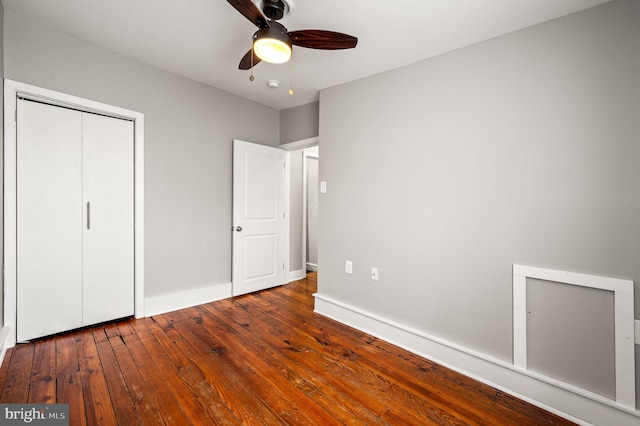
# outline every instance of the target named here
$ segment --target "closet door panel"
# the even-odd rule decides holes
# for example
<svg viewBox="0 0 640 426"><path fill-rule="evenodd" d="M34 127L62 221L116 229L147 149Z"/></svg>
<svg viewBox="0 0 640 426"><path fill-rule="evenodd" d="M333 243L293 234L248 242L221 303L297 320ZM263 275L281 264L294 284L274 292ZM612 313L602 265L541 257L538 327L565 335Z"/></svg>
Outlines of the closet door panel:
<svg viewBox="0 0 640 426"><path fill-rule="evenodd" d="M86 325L133 315L134 311L134 196L133 188L134 176L134 157L133 122L93 114L83 113L83 159L84 169L83 176L84 196L83 203L84 225L83 237L84 253L83 291L84 323Z"/></svg>
<svg viewBox="0 0 640 426"><path fill-rule="evenodd" d="M20 99L18 103L17 132L18 136L17 155L17 280L17 340L22 341L75 328L82 326L82 196L81 113L71 110Z"/></svg>

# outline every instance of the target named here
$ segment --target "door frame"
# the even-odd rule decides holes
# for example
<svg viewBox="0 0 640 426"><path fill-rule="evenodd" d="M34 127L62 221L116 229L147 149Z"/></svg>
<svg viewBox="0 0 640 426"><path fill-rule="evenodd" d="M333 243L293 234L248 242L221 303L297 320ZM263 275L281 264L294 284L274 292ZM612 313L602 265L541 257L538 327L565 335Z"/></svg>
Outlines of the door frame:
<svg viewBox="0 0 640 426"><path fill-rule="evenodd" d="M4 293L4 320L3 334L7 336L2 349L15 346L16 340L17 297L16 252L17 237L16 232L17 216L16 207L17 185L17 166L16 162L17 142L16 122L17 118L17 101L19 97L38 101L53 105L130 120L134 122L134 314L136 318L144 318L144 114L130 110L7 79L4 79L4 193L3 197L4 205L3 213L4 217L4 273L3 277Z"/></svg>

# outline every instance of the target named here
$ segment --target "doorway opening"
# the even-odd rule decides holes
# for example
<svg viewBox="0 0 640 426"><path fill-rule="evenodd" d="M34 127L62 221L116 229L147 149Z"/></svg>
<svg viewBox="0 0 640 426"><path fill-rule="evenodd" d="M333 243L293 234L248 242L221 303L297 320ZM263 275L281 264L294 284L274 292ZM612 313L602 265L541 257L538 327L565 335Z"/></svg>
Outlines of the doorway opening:
<svg viewBox="0 0 640 426"><path fill-rule="evenodd" d="M303 150L303 254L304 264L307 272L318 272L318 258L317 254L318 236L318 206L319 184L318 176L319 164L319 150L317 146Z"/></svg>
<svg viewBox="0 0 640 426"><path fill-rule="evenodd" d="M287 166L287 179L286 210L289 214L287 232L288 232L289 252L288 262L289 282L304 279L309 271L317 272L318 268L317 250L318 222L318 200L319 184L318 180L319 152L319 137L315 137L279 146L287 151L285 159Z"/></svg>

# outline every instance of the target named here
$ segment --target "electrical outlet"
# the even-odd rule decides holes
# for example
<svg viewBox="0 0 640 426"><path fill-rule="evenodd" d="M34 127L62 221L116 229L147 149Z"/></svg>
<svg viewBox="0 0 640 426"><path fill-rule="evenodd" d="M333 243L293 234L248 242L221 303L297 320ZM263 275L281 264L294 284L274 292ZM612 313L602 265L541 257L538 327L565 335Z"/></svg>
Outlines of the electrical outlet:
<svg viewBox="0 0 640 426"><path fill-rule="evenodd" d="M379 272L377 267L372 267L371 270L371 280L378 281L379 277Z"/></svg>
<svg viewBox="0 0 640 426"><path fill-rule="evenodd" d="M635 343L636 345L640 345L640 320L635 320Z"/></svg>
<svg viewBox="0 0 640 426"><path fill-rule="evenodd" d="M352 261L350 260L346 260L345 263L345 273L348 274L352 274L353 272L353 268Z"/></svg>

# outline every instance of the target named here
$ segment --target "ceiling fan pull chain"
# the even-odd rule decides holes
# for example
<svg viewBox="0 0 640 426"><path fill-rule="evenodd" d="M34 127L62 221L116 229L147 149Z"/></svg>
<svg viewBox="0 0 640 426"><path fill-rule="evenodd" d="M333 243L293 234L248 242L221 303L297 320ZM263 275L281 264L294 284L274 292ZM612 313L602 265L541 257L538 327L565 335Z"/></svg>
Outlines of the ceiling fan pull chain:
<svg viewBox="0 0 640 426"><path fill-rule="evenodd" d="M253 65L254 67L253 60L254 56L253 45L253 41L252 39L252 44L250 52L251 52L250 57L251 55L251 62L250 75L249 79L250 81L254 81L255 78L253 74Z"/></svg>
<svg viewBox="0 0 640 426"><path fill-rule="evenodd" d="M290 86L289 93L290 95L294 95L293 82L293 48L292 51L290 61Z"/></svg>

